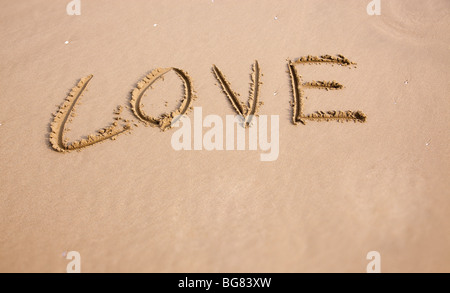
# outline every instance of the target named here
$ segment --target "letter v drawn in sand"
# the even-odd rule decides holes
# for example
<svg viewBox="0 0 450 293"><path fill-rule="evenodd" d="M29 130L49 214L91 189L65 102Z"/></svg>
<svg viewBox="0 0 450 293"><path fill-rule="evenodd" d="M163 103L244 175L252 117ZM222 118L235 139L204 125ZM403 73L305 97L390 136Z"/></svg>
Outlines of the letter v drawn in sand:
<svg viewBox="0 0 450 293"><path fill-rule="evenodd" d="M347 122L351 121L364 123L368 117L361 111L317 111L311 114L304 114L303 111L305 94L303 89L316 89L335 90L339 90L343 89L343 86L335 81L315 81L302 83L301 76L297 73L296 65L313 64L318 64L322 63L329 64L337 64L341 66L348 66L357 65L341 55L337 55L337 57L328 55L319 56L309 56L302 57L294 61L288 60L288 67L292 85L293 100L291 104L293 107L293 122L296 126L299 123L306 124L306 120L315 121L328 121Z"/></svg>
<svg viewBox="0 0 450 293"><path fill-rule="evenodd" d="M238 114L244 118L245 124L244 122L245 127L251 126L251 121L253 117L258 115L259 108L264 103L259 101L259 96L261 81L261 73L258 61L255 60L255 62L252 67L251 81L249 94L248 105L245 105L239 98L240 95L232 90L229 82L224 75L219 69L216 65L213 65L213 72L215 75L221 86L223 91L228 98L234 108Z"/></svg>
<svg viewBox="0 0 450 293"><path fill-rule="evenodd" d="M51 128L49 141L53 149L59 152L68 152L74 150L79 150L81 149L109 139L114 139L119 135L131 130L131 127L129 123L119 127L118 122L114 122L109 126L99 130L97 135L91 134L86 139L82 139L69 143L64 136L70 130L66 127L68 123L70 123L75 115L76 106L78 105L81 98L89 83L93 77L93 74L81 79L78 83L71 91L66 99L60 107L56 114L54 114L54 119L50 126Z"/></svg>

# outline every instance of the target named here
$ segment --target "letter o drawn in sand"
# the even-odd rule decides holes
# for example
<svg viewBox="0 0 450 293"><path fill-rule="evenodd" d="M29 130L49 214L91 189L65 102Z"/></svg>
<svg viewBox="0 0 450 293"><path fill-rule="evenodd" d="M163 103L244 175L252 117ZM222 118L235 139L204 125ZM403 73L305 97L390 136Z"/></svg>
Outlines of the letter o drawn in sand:
<svg viewBox="0 0 450 293"><path fill-rule="evenodd" d="M159 128L164 131L171 128L173 119L180 116L188 113L191 108L191 104L196 98L191 79L187 73L180 69L171 67L172 68L159 68L154 70L138 83L136 88L133 90L130 103L133 112L138 119L148 125ZM167 73L172 70L175 72L183 82L185 91L184 97L182 99L179 107L170 113L165 113L157 117L153 117L147 114L143 111L141 101L146 91L158 80L162 78Z"/></svg>

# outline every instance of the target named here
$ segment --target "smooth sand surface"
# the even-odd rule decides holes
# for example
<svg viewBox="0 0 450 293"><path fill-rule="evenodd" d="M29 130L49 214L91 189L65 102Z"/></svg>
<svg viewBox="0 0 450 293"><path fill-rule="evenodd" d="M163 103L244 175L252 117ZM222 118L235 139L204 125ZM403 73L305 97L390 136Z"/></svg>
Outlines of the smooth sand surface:
<svg viewBox="0 0 450 293"><path fill-rule="evenodd" d="M69 251L81 252L81 272L366 272L368 251L380 251L382 272L450 272L450 138L449 134L450 1L382 0L381 16L370 16L365 12L369 0L247 1L206 0L184 1L130 1L82 0L81 16L68 16L65 9L69 1L53 0L13 1L1 0L0 17L0 272L65 272L68 261L62 256ZM203 108L203 115L232 115L236 113L212 72L213 63L226 75L235 92L246 102L253 65L256 59L263 75L259 98L264 103L259 110L260 115L280 115L280 149L278 161L260 162L260 151L175 151L171 146L172 131L140 126L132 132L76 152L64 154L54 151L49 143L50 124L57 109L81 78L94 74L67 137L75 140L113 122L113 109L129 103L135 85L155 68L175 67L186 71L192 79L197 95L194 106ZM292 124L292 92L286 59L323 54L341 54L358 64L356 68L326 65L303 65L296 67L305 80L335 80L346 87L340 91L306 90L305 113L317 110L361 110L368 116L365 123L308 122L305 126ZM169 73L166 79L146 95L145 109L154 114L173 109L184 93L176 73ZM128 116L138 121L128 108Z"/></svg>

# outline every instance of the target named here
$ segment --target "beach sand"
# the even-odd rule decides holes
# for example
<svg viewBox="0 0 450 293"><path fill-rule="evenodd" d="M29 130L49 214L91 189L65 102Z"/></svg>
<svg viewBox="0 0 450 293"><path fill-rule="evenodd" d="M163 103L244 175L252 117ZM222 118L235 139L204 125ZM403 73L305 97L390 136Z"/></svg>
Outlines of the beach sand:
<svg viewBox="0 0 450 293"><path fill-rule="evenodd" d="M369 16L365 10L370 0L270 1L245 0L145 1L81 0L81 15L67 16L66 7L70 0L3 1L0 13L0 169L0 272L66 272L66 252L77 251L81 254L81 272L366 272L368 251L377 251L381 254L381 272L450 272L450 121L449 78L450 56L450 1L382 0L381 15ZM279 157L273 162L261 162L260 151L175 151L171 145L172 130L144 127L128 108L124 109L124 119L134 119L138 126L128 133L81 150L65 153L54 151L49 142L50 125L58 108L81 78L94 75L71 124L67 139L74 141L114 122L113 111L120 105L129 106L132 91L140 80L157 68L178 68L190 74L197 98L191 106L202 107L203 115L233 116L236 112L214 75L213 64L219 68L243 102L247 101L253 65L257 59L261 74L259 115L279 115ZM305 90L304 110L307 114L319 110L360 110L368 117L365 123L308 122L293 125L293 95L287 61L309 55L342 54L358 66L300 65L296 67L304 81L335 80L345 87L341 90ZM175 109L184 92L180 79L172 72L145 96L145 109L154 115Z"/></svg>

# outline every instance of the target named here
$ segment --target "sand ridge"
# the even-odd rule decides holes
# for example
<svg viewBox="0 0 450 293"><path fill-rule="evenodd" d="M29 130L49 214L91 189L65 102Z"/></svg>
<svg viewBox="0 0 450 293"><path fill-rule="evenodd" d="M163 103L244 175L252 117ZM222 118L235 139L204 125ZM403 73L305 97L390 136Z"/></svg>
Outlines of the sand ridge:
<svg viewBox="0 0 450 293"><path fill-rule="evenodd" d="M300 123L306 124L306 120L315 121L326 121L347 122L351 121L364 123L368 117L361 110L353 111L349 110L345 111L317 111L311 114L304 114L303 112L305 95L303 90L313 88L317 89L334 90L342 90L344 86L335 81L315 81L302 83L302 79L297 70L296 65L311 64L315 63L319 64L323 63L328 64L337 64L341 66L351 66L357 64L342 55L338 54L337 57L329 55L317 56L312 56L310 55L299 58L294 61L288 60L288 70L291 79L293 99L291 103L293 110L293 123L296 125Z"/></svg>

